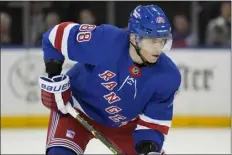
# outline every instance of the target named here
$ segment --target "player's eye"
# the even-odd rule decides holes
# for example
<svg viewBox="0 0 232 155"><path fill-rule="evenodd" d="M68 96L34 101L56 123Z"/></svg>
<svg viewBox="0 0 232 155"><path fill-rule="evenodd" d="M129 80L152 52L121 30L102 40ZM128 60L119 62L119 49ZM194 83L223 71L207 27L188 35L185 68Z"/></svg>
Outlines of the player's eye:
<svg viewBox="0 0 232 155"><path fill-rule="evenodd" d="M152 39L152 42L155 43L159 42L159 40L157 39Z"/></svg>
<svg viewBox="0 0 232 155"><path fill-rule="evenodd" d="M165 43L165 39L153 39L152 42L155 43L159 43L163 45Z"/></svg>

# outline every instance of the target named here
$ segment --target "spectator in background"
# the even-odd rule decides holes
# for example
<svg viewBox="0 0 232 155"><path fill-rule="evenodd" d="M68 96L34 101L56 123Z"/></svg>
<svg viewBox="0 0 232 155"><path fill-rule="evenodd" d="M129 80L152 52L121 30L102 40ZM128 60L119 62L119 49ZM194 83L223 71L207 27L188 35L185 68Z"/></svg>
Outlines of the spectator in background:
<svg viewBox="0 0 232 155"><path fill-rule="evenodd" d="M96 24L96 20L92 12L88 9L84 9L80 11L79 16L79 23L82 24L94 24L92 25Z"/></svg>
<svg viewBox="0 0 232 155"><path fill-rule="evenodd" d="M1 36L0 41L1 41L1 45L7 45L11 44L11 36L10 32L11 26L11 17L9 16L10 15L4 12L1 12L0 15L0 32Z"/></svg>
<svg viewBox="0 0 232 155"><path fill-rule="evenodd" d="M220 15L216 18L211 20L208 25L207 27L206 34L206 41L205 41L207 45L211 46L230 47L231 43L231 2L222 2L220 9Z"/></svg>
<svg viewBox="0 0 232 155"><path fill-rule="evenodd" d="M38 36L36 40L35 45L41 45L42 38L42 34L52 27L56 25L61 23L61 21L59 15L55 12L49 12L45 18L45 21L42 23L44 23L44 27L43 32L41 32Z"/></svg>
<svg viewBox="0 0 232 155"><path fill-rule="evenodd" d="M195 46L197 43L197 38L195 33L194 35L191 31L187 17L183 14L179 14L174 17L173 26L174 24L173 35L173 47L188 47Z"/></svg>
<svg viewBox="0 0 232 155"><path fill-rule="evenodd" d="M31 40L33 44L35 44L39 35L44 31L44 21L43 23L44 18L43 7L43 3L39 2L32 2L32 8L31 10L32 12L30 20L31 18Z"/></svg>
<svg viewBox="0 0 232 155"><path fill-rule="evenodd" d="M45 31L46 31L52 27L58 24L60 24L61 20L60 22L60 18L59 15L55 12L51 12L47 14L45 21Z"/></svg>

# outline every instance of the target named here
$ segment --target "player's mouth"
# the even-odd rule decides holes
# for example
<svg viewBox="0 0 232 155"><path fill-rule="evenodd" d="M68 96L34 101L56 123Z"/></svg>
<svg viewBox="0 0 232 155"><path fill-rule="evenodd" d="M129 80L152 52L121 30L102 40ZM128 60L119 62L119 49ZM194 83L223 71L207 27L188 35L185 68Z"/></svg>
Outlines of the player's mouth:
<svg viewBox="0 0 232 155"><path fill-rule="evenodd" d="M151 55L157 58L161 55Z"/></svg>

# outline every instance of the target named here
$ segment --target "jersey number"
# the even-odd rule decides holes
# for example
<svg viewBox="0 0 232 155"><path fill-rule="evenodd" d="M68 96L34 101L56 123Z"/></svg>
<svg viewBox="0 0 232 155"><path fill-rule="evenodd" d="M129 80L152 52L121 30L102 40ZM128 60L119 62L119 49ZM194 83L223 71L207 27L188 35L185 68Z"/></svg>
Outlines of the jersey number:
<svg viewBox="0 0 232 155"><path fill-rule="evenodd" d="M87 31L85 32L79 32L77 35L77 41L80 42L85 42L90 40L91 38L92 32L90 32L96 28L96 25L83 24L79 27L79 31Z"/></svg>

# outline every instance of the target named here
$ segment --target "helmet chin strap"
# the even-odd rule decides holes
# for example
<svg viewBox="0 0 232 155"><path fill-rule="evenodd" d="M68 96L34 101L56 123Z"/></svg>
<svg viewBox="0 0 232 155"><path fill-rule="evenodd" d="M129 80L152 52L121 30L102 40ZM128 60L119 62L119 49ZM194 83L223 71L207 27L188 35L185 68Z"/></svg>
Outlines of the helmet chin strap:
<svg viewBox="0 0 232 155"><path fill-rule="evenodd" d="M134 45L130 40L131 45L134 47L136 52L141 59L143 63L145 66L149 66L153 65L153 63L149 63L145 58L146 57L142 56L141 51L140 53L141 49L138 45L139 37L140 36L136 36L136 45Z"/></svg>

